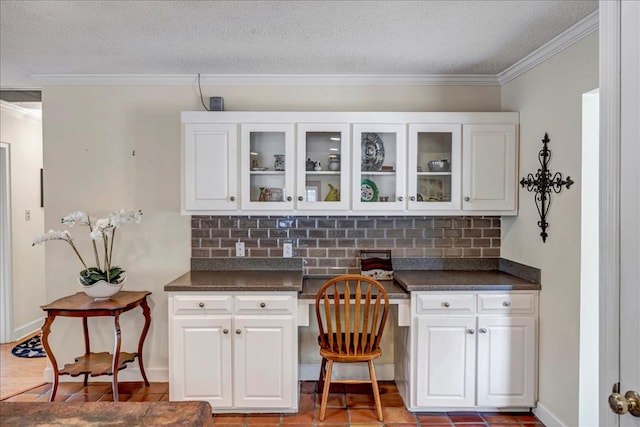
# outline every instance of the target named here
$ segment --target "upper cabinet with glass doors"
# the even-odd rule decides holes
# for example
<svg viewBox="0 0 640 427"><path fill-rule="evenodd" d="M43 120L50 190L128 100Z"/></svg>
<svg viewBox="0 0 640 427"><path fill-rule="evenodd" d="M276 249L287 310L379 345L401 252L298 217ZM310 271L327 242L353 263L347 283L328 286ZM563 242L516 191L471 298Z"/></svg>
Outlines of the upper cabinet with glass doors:
<svg viewBox="0 0 640 427"><path fill-rule="evenodd" d="M413 210L459 210L461 205L460 191L461 159L461 125L409 124L408 166L408 209Z"/></svg>
<svg viewBox="0 0 640 427"><path fill-rule="evenodd" d="M353 167L352 185L353 191L352 204L353 210L380 211L393 211L404 210L406 205L406 189L405 185L406 169L405 165L406 153L405 126L396 124L353 124Z"/></svg>
<svg viewBox="0 0 640 427"><path fill-rule="evenodd" d="M241 209L246 210L271 210L275 211L293 209L294 205L294 172L295 168L294 147L294 133L292 124L241 124L241 165L240 169L241 195Z"/></svg>
<svg viewBox="0 0 640 427"><path fill-rule="evenodd" d="M298 141L297 148L297 195L296 208L300 210L325 210L329 211L342 210L348 210L350 205L349 176L350 167L349 138L349 126L345 124L297 124Z"/></svg>

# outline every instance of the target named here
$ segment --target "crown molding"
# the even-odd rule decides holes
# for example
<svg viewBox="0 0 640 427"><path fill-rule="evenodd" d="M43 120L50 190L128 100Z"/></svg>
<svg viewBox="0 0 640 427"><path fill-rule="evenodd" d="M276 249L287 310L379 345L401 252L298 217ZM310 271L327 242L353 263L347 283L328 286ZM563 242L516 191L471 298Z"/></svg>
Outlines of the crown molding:
<svg viewBox="0 0 640 427"><path fill-rule="evenodd" d="M28 116L35 119L42 120L42 110L36 110L25 108L21 106L2 100L0 100L0 109L7 111L11 111L19 114Z"/></svg>
<svg viewBox="0 0 640 427"><path fill-rule="evenodd" d="M495 75L462 74L442 75L392 74L200 74L200 84L210 86L310 86L347 85L351 86L364 85L390 85L395 86L410 85L478 85L495 86L500 85ZM31 78L45 86L50 85L99 86L122 85L190 85L197 84L197 74L32 74Z"/></svg>
<svg viewBox="0 0 640 427"><path fill-rule="evenodd" d="M592 33L598 30L599 26L599 11L596 10L579 22L513 65L498 74L497 78L501 86L507 83L530 70L560 52Z"/></svg>

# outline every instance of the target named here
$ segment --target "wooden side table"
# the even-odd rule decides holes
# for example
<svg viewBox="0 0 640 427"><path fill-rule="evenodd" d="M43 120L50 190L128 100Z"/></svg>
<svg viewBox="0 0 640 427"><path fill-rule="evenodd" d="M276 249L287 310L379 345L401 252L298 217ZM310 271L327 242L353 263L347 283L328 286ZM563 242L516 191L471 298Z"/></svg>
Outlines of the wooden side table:
<svg viewBox="0 0 640 427"><path fill-rule="evenodd" d="M146 386L150 385L144 369L142 354L142 349L151 321L150 309L146 298L152 292L144 291L121 291L108 300L102 301L96 301L82 292L62 298L41 307L48 314L42 327L42 344L52 364L54 371L53 385L49 401L53 401L56 394L60 375L69 375L73 377L84 375L84 383L86 387L89 374L93 377L104 375L111 375L114 402L118 402L119 398L117 382L118 372L126 367L126 363L133 362L137 356L141 373ZM75 359L75 363L67 364L60 370L52 350L48 342L51 326L57 316L82 318L85 344L85 354ZM90 342L87 318L100 316L110 316L114 318L114 349L112 354L107 352L92 353L90 349ZM121 352L121 335L119 319L120 314L138 307L142 307L145 323L140 335L136 353Z"/></svg>

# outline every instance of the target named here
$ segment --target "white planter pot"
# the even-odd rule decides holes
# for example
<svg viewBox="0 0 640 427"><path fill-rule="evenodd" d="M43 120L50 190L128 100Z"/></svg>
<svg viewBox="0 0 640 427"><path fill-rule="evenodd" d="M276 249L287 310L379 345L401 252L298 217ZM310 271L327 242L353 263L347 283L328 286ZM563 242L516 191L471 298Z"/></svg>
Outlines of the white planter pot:
<svg viewBox="0 0 640 427"><path fill-rule="evenodd" d="M114 295L120 291L126 279L126 277L118 284L109 283L103 280L101 280L91 285L85 285L79 282L84 292L89 296L93 298L97 301L107 300Z"/></svg>

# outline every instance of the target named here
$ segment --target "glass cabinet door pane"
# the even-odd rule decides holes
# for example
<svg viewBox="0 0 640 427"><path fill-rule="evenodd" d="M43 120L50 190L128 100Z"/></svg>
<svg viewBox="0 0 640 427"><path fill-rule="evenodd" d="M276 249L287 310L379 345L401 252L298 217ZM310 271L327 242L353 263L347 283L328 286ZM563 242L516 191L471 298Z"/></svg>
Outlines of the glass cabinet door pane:
<svg viewBox="0 0 640 427"><path fill-rule="evenodd" d="M354 206L360 209L385 210L394 210L403 209L405 191L404 187L405 165L404 159L405 153L404 130L402 126L390 125L356 125L354 129L354 166L356 172L354 176L354 185L359 193L359 197L354 196Z"/></svg>
<svg viewBox="0 0 640 427"><path fill-rule="evenodd" d="M460 166L460 130L458 125L411 125L410 130L410 141L409 160L410 164L409 207L413 209L437 210L444 209L453 209L458 197Z"/></svg>
<svg viewBox="0 0 640 427"><path fill-rule="evenodd" d="M348 181L349 162L348 141L348 125L336 124L298 124L298 169L298 196L297 209L347 209L349 200Z"/></svg>
<svg viewBox="0 0 640 427"><path fill-rule="evenodd" d="M293 207L293 171L295 167L295 160L293 156L293 126L287 125L261 124L263 125L253 124L249 125L243 125L242 140L243 147L241 164L242 176L242 208L263 209L289 209Z"/></svg>

